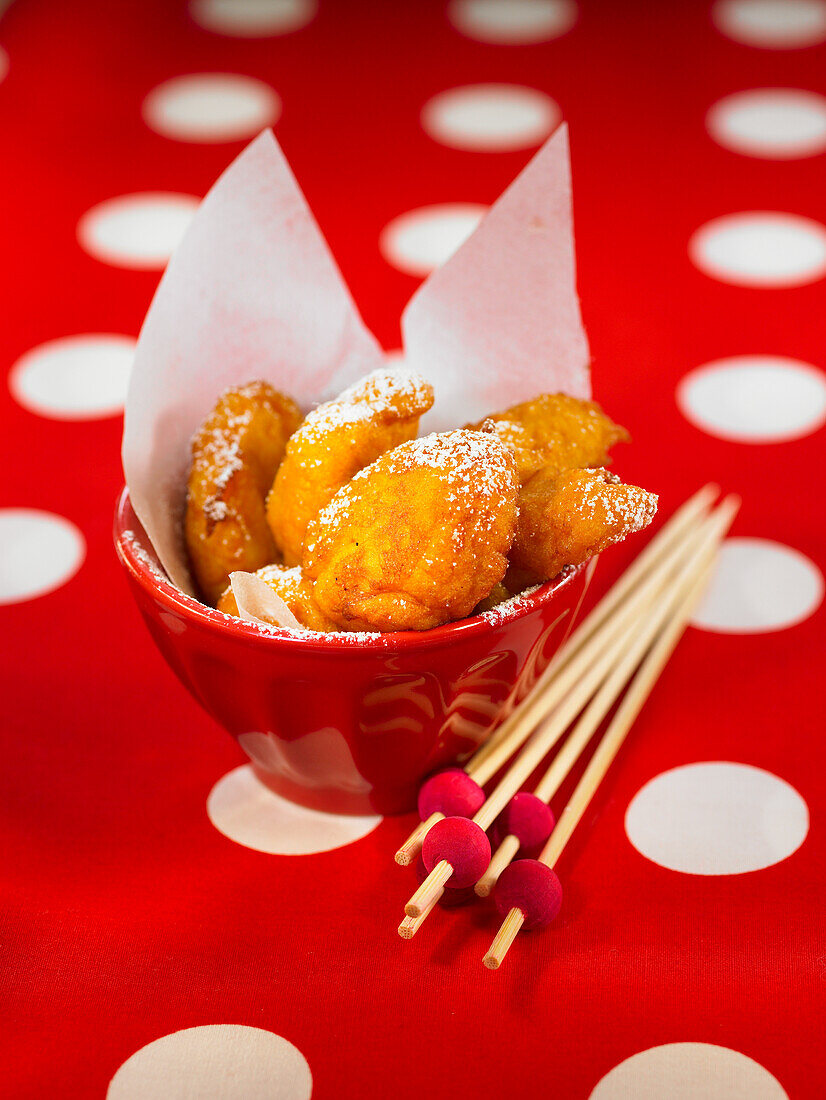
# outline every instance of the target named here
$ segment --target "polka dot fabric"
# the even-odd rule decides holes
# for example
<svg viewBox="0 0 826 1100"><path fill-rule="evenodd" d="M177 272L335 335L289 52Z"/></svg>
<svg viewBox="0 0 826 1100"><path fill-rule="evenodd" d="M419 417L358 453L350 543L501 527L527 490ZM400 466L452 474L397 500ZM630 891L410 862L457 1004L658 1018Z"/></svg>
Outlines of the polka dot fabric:
<svg viewBox="0 0 826 1100"><path fill-rule="evenodd" d="M618 5L611 0L421 0L377 7L368 0L145 0L140 4L13 3L0 18L3 247L0 527L0 613L5 677L0 831L5 879L0 919L7 1009L1 1042L4 1090L13 1096L275 1096L282 1100L483 1096L497 1080L505 1097L529 1096L548 1069L548 1026L553 1027L553 1092L562 1097L699 1096L814 1099L822 1094L822 923L826 754L816 676L823 654L824 493L822 296L826 269L823 140L826 4L813 0ZM255 129L272 122L369 325L388 349L400 348L398 316L425 273L445 258L524 165L560 112L571 125L579 287L593 355L595 395L635 436L615 466L624 478L658 490L664 515L708 478L742 494L744 505L707 598L558 867L566 900L551 928L521 936L496 975L480 965L499 919L492 905L436 912L408 945L393 933L413 882L391 859L416 819L320 819L281 802L261 785L236 745L204 716L162 663L130 600L111 547L111 515L120 485L120 418L135 339L161 273L197 202ZM635 551L623 544L602 561L588 600L595 601Z"/></svg>

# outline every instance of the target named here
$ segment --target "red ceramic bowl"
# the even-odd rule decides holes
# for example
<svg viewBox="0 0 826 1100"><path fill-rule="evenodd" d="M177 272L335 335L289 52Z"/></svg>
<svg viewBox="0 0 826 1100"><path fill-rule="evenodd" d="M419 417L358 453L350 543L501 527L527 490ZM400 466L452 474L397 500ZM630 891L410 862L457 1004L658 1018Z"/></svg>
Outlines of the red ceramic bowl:
<svg viewBox="0 0 826 1100"><path fill-rule="evenodd" d="M375 636L333 634L304 637L231 618L182 593L166 579L124 489L117 508L114 531L116 547L136 601L152 636L174 672L208 713L239 740L267 785L294 801L329 812L394 813L413 809L421 778L438 767L467 757L529 691L569 631L591 574L585 567L527 594L504 612L492 612L423 632L404 632Z"/></svg>

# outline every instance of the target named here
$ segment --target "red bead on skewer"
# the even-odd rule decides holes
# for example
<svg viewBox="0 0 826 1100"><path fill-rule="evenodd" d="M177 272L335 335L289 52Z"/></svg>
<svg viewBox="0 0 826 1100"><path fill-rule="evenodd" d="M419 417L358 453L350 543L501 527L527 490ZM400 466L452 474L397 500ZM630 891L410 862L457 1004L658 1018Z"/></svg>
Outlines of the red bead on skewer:
<svg viewBox="0 0 826 1100"><path fill-rule="evenodd" d="M524 917L522 928L529 929L545 927L553 921L559 913L562 902L562 886L556 873L547 865L534 859L522 859L511 863L501 874L496 885L494 899L499 914L504 918L513 909L518 909Z"/></svg>
<svg viewBox="0 0 826 1100"><path fill-rule="evenodd" d="M554 816L546 802L529 792L518 792L510 801L494 825L492 832L493 843L497 848L507 836L514 836L519 842L519 851L524 855L530 857L536 855L544 845L551 833L554 825Z"/></svg>
<svg viewBox="0 0 826 1100"><path fill-rule="evenodd" d="M545 798L529 792L519 792L511 799L494 825L492 835L494 847L492 859L485 873L476 884L475 891L479 897L487 897L493 889L501 873L521 851L523 857L537 856L553 831L554 818Z"/></svg>
<svg viewBox="0 0 826 1100"><path fill-rule="evenodd" d="M428 778L421 787L418 798L418 810L421 821L425 821L434 814L438 813L446 817L472 818L485 801L484 789L463 770L458 768L450 768L435 774Z"/></svg>
<svg viewBox="0 0 826 1100"><path fill-rule="evenodd" d="M484 830L471 820L461 817L449 817L437 822L430 830L424 840L422 850L422 859L429 874L441 863L447 863L452 870L450 877L453 888L472 886L487 868L491 855L490 843Z"/></svg>
<svg viewBox="0 0 826 1100"><path fill-rule="evenodd" d="M395 854L396 863L405 866L413 862L421 851L424 838L435 823L445 817L473 817L484 803L485 795L483 788L463 768L449 768L434 774L425 781L420 790L418 798L418 809L421 822Z"/></svg>
<svg viewBox="0 0 826 1100"><path fill-rule="evenodd" d="M424 837L420 854L428 875L405 906L405 915L420 924L441 897L448 882L454 889L472 886L487 868L491 853L490 844L483 827L476 821L461 817L448 817L435 822Z"/></svg>

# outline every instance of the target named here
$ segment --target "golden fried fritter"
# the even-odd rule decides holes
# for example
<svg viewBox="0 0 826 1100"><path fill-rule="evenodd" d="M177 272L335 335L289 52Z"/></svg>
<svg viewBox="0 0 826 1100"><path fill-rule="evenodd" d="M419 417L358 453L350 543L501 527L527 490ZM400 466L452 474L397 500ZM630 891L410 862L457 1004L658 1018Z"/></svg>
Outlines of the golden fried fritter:
<svg viewBox="0 0 826 1100"><path fill-rule="evenodd" d="M265 498L285 451L286 442L302 420L297 405L265 382L257 381L225 391L192 440L192 464L189 477L184 530L192 571L204 596L213 604L227 587L229 573L236 570L252 572L278 558L277 550L266 521Z"/></svg>
<svg viewBox="0 0 826 1100"><path fill-rule="evenodd" d="M433 404L433 389L426 381L411 370L376 370L336 398L312 411L288 444L284 460L279 468L267 501L267 518L275 541L288 565L300 563L307 526L332 498L355 474L387 451L416 436L420 416Z"/></svg>
<svg viewBox="0 0 826 1100"><path fill-rule="evenodd" d="M424 630L466 616L503 577L516 522L518 486L513 456L495 435L460 430L428 436L399 446L356 475L308 527L304 551L304 571L315 583L313 592L318 605L340 627L351 630Z"/></svg>
<svg viewBox="0 0 826 1100"><path fill-rule="evenodd" d="M474 427L478 429L491 420L498 436L514 451L519 478L522 485L540 469L549 468L554 474L578 467L605 465L610 447L617 442L630 440L627 431L610 420L596 403L559 393L542 395L487 418Z"/></svg>
<svg viewBox="0 0 826 1100"><path fill-rule="evenodd" d="M263 567L254 575L264 581L284 602L301 625L311 630L326 632L337 629L335 625L318 607L313 596L312 584L303 574L300 567L287 567L278 563ZM226 590L217 602L217 609L229 615L238 616L237 603L231 587Z"/></svg>
<svg viewBox="0 0 826 1100"><path fill-rule="evenodd" d="M519 518L510 557L512 568L508 578L520 585L552 579L567 565L578 565L629 535L648 526L656 512L658 497L638 487L621 483L619 478L603 469L575 469L556 475L549 467L534 475L521 490L519 498Z"/></svg>

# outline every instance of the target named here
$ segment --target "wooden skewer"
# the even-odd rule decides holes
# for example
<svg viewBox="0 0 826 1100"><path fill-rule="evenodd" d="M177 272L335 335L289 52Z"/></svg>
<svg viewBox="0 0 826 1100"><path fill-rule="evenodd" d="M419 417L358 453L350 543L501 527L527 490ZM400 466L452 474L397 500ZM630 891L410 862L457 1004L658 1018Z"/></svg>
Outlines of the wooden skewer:
<svg viewBox="0 0 826 1100"><path fill-rule="evenodd" d="M505 836L492 856L491 861L486 871L473 888L478 897L485 897L489 896L503 871L512 861L518 853L520 846L519 838L510 834Z"/></svg>
<svg viewBox="0 0 826 1100"><path fill-rule="evenodd" d="M708 514L708 510L719 495L720 489L716 483L708 483L680 506L623 573L596 606L574 631L555 661L557 668L569 659L628 596L637 584L643 581L651 568L681 539L684 533L696 526L696 520Z"/></svg>
<svg viewBox="0 0 826 1100"><path fill-rule="evenodd" d="M617 648L622 655L590 701L559 752L532 793L542 801L549 802L562 784L604 718L629 681L657 634L680 607L696 583L697 570L704 570L716 551L716 543L709 545L705 543L687 562L669 590L642 624L634 623L618 641ZM474 888L478 896L485 897L490 894L502 872L518 852L519 842L515 836L506 836L495 853L487 870ZM722 530L730 526L737 508L733 501L723 504L713 518L717 538L722 537Z"/></svg>
<svg viewBox="0 0 826 1100"><path fill-rule="evenodd" d="M440 897L445 885L453 874L453 868L448 861L442 860L432 870L406 904L405 909L406 915L412 918L420 918L422 922L433 907L432 899Z"/></svg>
<svg viewBox="0 0 826 1100"><path fill-rule="evenodd" d="M634 630L643 616L647 617L650 605L661 601L661 589L667 585L670 591L676 580L669 575L676 569L678 578L695 569L719 542L724 531L730 526L738 504L726 502L687 536L681 545L684 560L671 563L671 568L659 574L659 585L644 588L644 600L634 596L634 613L623 617L621 630L612 629L611 640L620 644L600 648L598 660L580 671L577 680L571 684L560 704L548 715L548 709L556 705L556 691L543 697L543 707L540 715L544 720L534 734L529 744L491 793L473 820L483 828L489 827L510 799L554 745L613 668L623 657L622 643L626 635Z"/></svg>
<svg viewBox="0 0 826 1100"><path fill-rule="evenodd" d="M619 644L608 648L591 667L586 668L560 704L538 727L531 741L516 759L472 820L486 831L511 798L562 736L572 721L623 657L624 634L635 626L633 618L630 623L625 621ZM679 577L694 575L719 542L731 523L739 505L735 498L727 498L720 507L686 538L682 548L685 560L679 563ZM419 917L429 897L428 889L445 886L452 874L452 866L441 860L405 905L407 916ZM646 607L660 598L660 591L646 588ZM637 616L641 614L640 602L635 596L634 605ZM669 576L667 571L660 578L661 587Z"/></svg>
<svg viewBox="0 0 826 1100"><path fill-rule="evenodd" d="M432 814L424 821L418 825L398 850L394 857L397 864L404 866L411 864L421 851L423 840L427 833L433 825L445 816L437 812Z"/></svg>
<svg viewBox="0 0 826 1100"><path fill-rule="evenodd" d="M543 676L540 691L534 690L517 711L502 724L507 733L492 751L479 763L475 757L467 773L478 783L483 786L507 761L531 734L538 720L563 699L579 681L598 657L611 651L616 640L650 603L652 599L693 548L703 528L696 524L662 555L657 564L612 615L606 617L581 646L573 639L578 647L570 658L564 657L562 667L555 671L550 681L546 679L548 669Z"/></svg>
<svg viewBox="0 0 826 1100"><path fill-rule="evenodd" d="M586 666L615 636L625 622L632 622L647 600L644 593L654 591L673 568L685 551L685 538L719 493L719 487L710 483L702 488L680 507L571 636L518 709L499 728L465 765L466 773L482 787L511 758L532 732L540 712L551 708L567 692ZM444 815L434 814L424 823L420 823L396 853L395 858L400 865L409 865L419 854L425 834ZM630 604L622 621L614 623L607 634L599 633L612 612L625 601ZM568 668L564 677L552 683L553 679L576 655L580 655L573 668ZM585 642L592 645L585 651Z"/></svg>
<svg viewBox="0 0 826 1100"><path fill-rule="evenodd" d="M472 819L482 830L487 830L513 795L553 747L576 715L610 670L617 659L615 651L608 651L594 664L566 697L558 709L538 727L532 740L524 749ZM420 916L429 899L431 890L444 887L453 872L452 866L443 860L433 870L406 904L405 911L411 918Z"/></svg>
<svg viewBox="0 0 826 1100"><path fill-rule="evenodd" d="M710 482L701 488L677 510L572 634L553 660L522 705L541 693L544 686L560 671L632 592L637 585L642 586L651 576L651 570L665 559L673 561L678 557L684 535L696 527L696 519L706 515L710 506L719 494L719 486ZM506 721L466 764L465 770L479 783L478 773L486 776L487 770L481 767L509 734L512 723Z"/></svg>
<svg viewBox="0 0 826 1100"><path fill-rule="evenodd" d="M443 888L432 898L427 909L417 918L405 917L400 924L398 928L398 933L401 938L408 940L413 938L421 925L436 905L444 892Z"/></svg>
<svg viewBox="0 0 826 1100"><path fill-rule="evenodd" d="M686 598L682 612L665 628L640 668L596 752L561 816L558 825L539 857L541 862L554 867L600 783L621 746L635 719L688 623L691 613L706 586L710 569L706 568L702 573Z"/></svg>
<svg viewBox="0 0 826 1100"><path fill-rule="evenodd" d="M524 913L518 908L512 908L505 917L483 961L485 966L489 969L497 969L501 964L507 952L515 940L525 921Z"/></svg>
<svg viewBox="0 0 826 1100"><path fill-rule="evenodd" d="M548 867L554 867L623 742L687 625L692 613L706 586L714 559L704 562L675 614L663 628L646 656L563 812L557 825L539 857ZM524 922L524 915L517 907L509 911L483 961L487 968L495 969L500 966Z"/></svg>
<svg viewBox="0 0 826 1100"><path fill-rule="evenodd" d="M668 611L669 603L663 602L657 606L650 619L643 614L618 639L616 652L623 655L612 667L591 698L542 780L532 792L544 801L550 801L550 795L546 797L541 793L541 787L552 772L558 776L561 784L602 719L610 707L610 703L603 708L601 704L619 679L619 685L613 693L614 699L628 681L634 666L629 667L629 654L635 654L638 661ZM518 838L512 835L506 835L494 853L487 869L474 888L478 897L489 896L504 869L517 855L520 845Z"/></svg>

